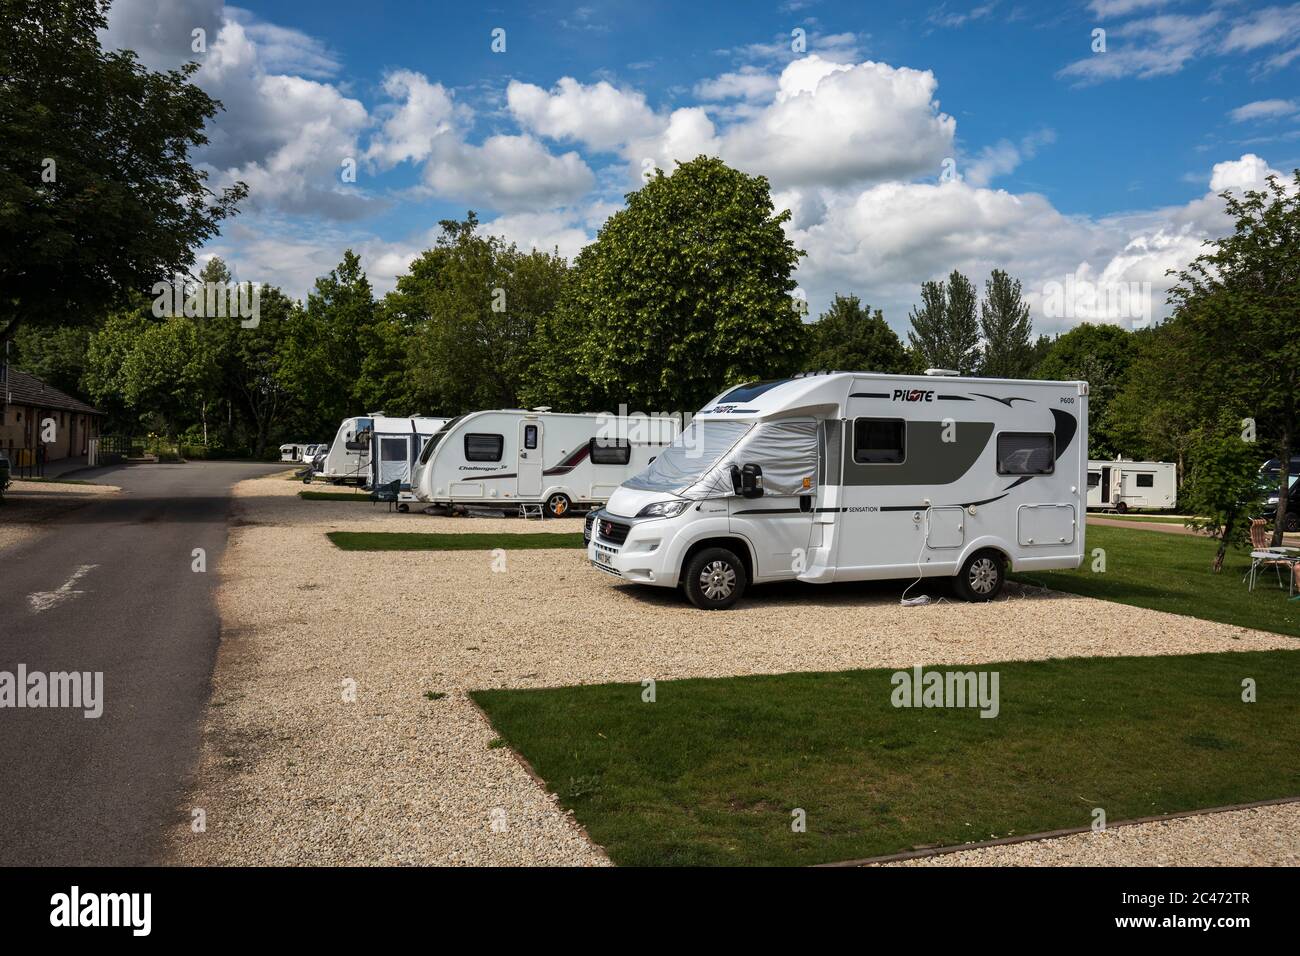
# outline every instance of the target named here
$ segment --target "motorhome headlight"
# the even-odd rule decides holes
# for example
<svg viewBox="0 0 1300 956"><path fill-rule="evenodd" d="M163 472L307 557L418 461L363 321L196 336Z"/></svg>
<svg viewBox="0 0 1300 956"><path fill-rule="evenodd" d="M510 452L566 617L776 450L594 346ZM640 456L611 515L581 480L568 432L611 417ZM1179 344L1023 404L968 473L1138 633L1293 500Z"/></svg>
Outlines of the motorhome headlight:
<svg viewBox="0 0 1300 956"><path fill-rule="evenodd" d="M668 501L657 502L647 505L638 512L636 518L669 518L678 516L686 510L693 502L687 499L677 499Z"/></svg>

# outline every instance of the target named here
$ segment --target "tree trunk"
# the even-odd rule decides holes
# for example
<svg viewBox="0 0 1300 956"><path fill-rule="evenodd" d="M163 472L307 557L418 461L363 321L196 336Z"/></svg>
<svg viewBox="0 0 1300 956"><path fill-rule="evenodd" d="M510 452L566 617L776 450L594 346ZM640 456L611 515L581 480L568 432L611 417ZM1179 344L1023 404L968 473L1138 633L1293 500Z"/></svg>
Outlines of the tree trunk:
<svg viewBox="0 0 1300 956"><path fill-rule="evenodd" d="M1212 566L1213 573L1220 573L1222 569L1228 544L1230 540L1235 520L1235 515L1229 517L1225 523L1219 541L1219 545Z"/></svg>
<svg viewBox="0 0 1300 956"><path fill-rule="evenodd" d="M1289 426L1284 425L1281 436L1280 447L1280 464L1278 480L1278 501L1275 513L1275 524L1273 532L1272 543L1274 547L1282 545L1284 531L1289 504L1290 480L1291 437Z"/></svg>

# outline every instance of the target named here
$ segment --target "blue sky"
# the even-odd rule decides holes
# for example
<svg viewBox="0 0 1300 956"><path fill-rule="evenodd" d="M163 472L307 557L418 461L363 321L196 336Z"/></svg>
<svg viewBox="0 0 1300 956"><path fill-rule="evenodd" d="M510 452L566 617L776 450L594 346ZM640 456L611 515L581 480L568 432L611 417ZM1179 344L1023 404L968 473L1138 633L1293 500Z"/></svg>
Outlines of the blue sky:
<svg viewBox="0 0 1300 956"><path fill-rule="evenodd" d="M1257 187L1266 175L1300 167L1300 4L1126 0L1064 2L839 3L810 0L764 3L454 4L270 0L229 7L216 0L115 0L105 44L131 47L156 68L198 59L197 81L227 104L202 159L217 184L243 178L253 190L245 210L205 252L230 260L239 278L272 282L299 296L351 246L358 250L380 292L435 235L437 221L474 208L488 229L517 242L575 254L633 187L646 163L664 167L706 151L772 180L777 203L795 212L788 232L807 253L797 277L815 315L835 292L857 293L903 330L920 282L959 267L980 282L997 266L1023 279L1042 331L1058 331L1086 318L1134 323L1164 313L1165 270L1185 264L1204 237L1226 229L1216 191ZM1066 285L1105 297L1112 288L1141 290L1146 308L1089 305L1078 292L1052 297ZM493 30L504 30L505 52L493 52ZM357 167L355 183L339 175L348 161Z"/></svg>

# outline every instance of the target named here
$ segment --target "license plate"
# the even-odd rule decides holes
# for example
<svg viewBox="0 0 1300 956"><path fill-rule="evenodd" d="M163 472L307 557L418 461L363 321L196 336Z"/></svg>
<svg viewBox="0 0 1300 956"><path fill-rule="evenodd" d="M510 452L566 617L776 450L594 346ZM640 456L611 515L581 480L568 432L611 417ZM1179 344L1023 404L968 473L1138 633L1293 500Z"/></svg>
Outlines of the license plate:
<svg viewBox="0 0 1300 956"><path fill-rule="evenodd" d="M610 566L610 555L601 551L595 551L595 562L606 566Z"/></svg>

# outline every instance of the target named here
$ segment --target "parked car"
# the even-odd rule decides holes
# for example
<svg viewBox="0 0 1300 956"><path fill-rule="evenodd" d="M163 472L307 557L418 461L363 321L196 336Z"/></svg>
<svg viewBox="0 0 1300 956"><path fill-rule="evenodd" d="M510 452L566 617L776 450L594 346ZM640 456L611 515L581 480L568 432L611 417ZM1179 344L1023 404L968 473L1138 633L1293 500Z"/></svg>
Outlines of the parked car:
<svg viewBox="0 0 1300 956"><path fill-rule="evenodd" d="M1300 531L1300 485L1295 474L1290 479L1286 517L1283 527L1286 532ZM1276 510L1279 496L1276 480L1276 468L1271 479L1261 479L1262 497L1265 507L1262 513L1258 516L1272 522L1276 515Z"/></svg>

